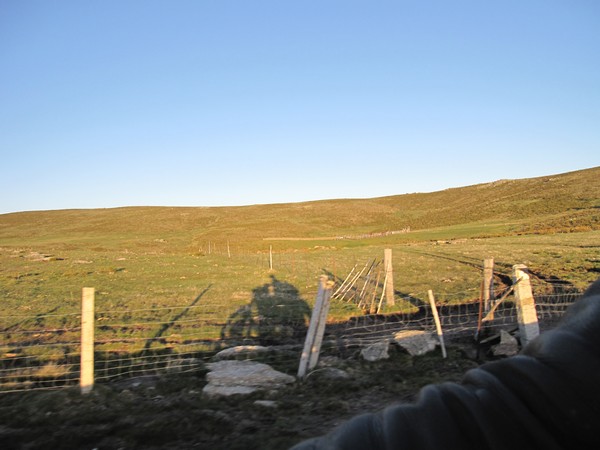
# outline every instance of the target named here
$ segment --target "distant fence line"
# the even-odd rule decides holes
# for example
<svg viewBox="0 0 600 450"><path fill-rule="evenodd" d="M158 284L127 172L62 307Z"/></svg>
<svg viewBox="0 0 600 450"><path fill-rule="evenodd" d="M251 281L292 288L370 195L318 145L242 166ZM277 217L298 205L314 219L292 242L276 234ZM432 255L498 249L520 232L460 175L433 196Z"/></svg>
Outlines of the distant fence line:
<svg viewBox="0 0 600 450"><path fill-rule="evenodd" d="M266 253L270 250L267 244L264 249L259 250L247 248L244 244L237 241L221 240L216 241L209 239L203 241L197 240L194 246L198 253L210 255L212 254L224 256L247 255ZM357 240L368 239L391 236L410 233L412 229L408 226L399 230L389 230L378 232L373 232L354 235L345 235L313 237L276 237L262 238L266 242L283 241L288 242L325 241L348 240ZM158 240L161 243L166 241Z"/></svg>
<svg viewBox="0 0 600 450"><path fill-rule="evenodd" d="M243 258L245 263L258 268L278 270L284 269L294 275L300 275L314 280L315 274L315 253L325 249L336 248L325 245L316 245L312 248L292 249L281 250L273 243L265 239L265 246L258 249L245 247L243 243L215 241L206 241L190 247L190 252L201 257L208 257L213 256L230 259ZM338 265L338 257L334 252L317 257L320 261L335 272ZM348 259L346 255L339 258L340 264ZM342 240L343 237L333 238L329 240ZM396 231L387 233L400 233ZM355 262L361 258L356 257ZM319 239L310 239L315 241Z"/></svg>
<svg viewBox="0 0 600 450"><path fill-rule="evenodd" d="M338 240L358 240L389 236L409 233L411 230L410 225L400 230L387 231L366 233L355 235L327 236L329 237L276 237L264 238L265 241L315 241Z"/></svg>
<svg viewBox="0 0 600 450"><path fill-rule="evenodd" d="M190 305L184 305L144 309L95 311L93 325L93 374L95 382L104 382L124 377L136 377L144 375L198 370L220 350L238 345L256 345L275 346L284 350L279 357L289 361L299 360L310 311L307 305L296 298L297 292L289 285L273 279L272 283L258 289L251 304L240 307L222 303L200 301L202 294ZM57 314L8 315L0 317L0 393L34 389L54 389L79 385L82 381L82 313ZM323 354L340 354L390 336L403 329L435 330L431 305L408 298L414 303L414 311L403 313L357 315L346 320L327 322L322 350ZM441 296L437 300L440 319L447 341L474 334L482 322L479 302L459 303L456 299L473 297L473 292ZM534 281L532 285L536 313L542 329L551 327L581 294L562 284ZM489 331L518 326L518 312L514 301L509 299L498 305L492 320L484 324ZM505 292L495 292L496 299Z"/></svg>

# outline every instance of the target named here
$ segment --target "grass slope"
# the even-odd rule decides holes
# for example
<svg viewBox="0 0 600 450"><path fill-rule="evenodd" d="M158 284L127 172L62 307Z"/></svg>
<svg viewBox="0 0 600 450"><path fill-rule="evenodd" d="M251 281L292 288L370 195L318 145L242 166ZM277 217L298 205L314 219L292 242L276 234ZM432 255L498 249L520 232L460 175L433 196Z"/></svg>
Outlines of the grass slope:
<svg viewBox="0 0 600 450"><path fill-rule="evenodd" d="M274 333L286 333L290 309L279 306L292 304L302 312L310 311L315 299L319 274L326 273L343 280L355 265L360 268L373 259L382 257L384 247L393 249L396 307L386 307L385 313L401 310L414 302L427 302L427 289L434 290L438 303L461 304L475 301L479 296L483 258L494 257L499 290L510 283L511 266L523 262L539 280L551 279L568 288L583 289L600 274L598 214L598 168L540 179L499 182L439 192L360 200L338 200L282 205L265 205L231 208L128 208L17 213L0 216L0 362L6 354L8 365L14 356L33 358L40 370L60 370L68 352L77 350L81 287L96 287L97 351L111 359L114 355L141 355L145 350L191 352L195 340L208 340L219 345L223 336L235 337L248 311L265 319L265 331L255 327L242 329L265 338ZM354 302L333 301L328 320L343 325L351 317L364 314ZM401 229L410 225L410 233L337 240L330 237ZM274 249L273 270L269 270L269 246ZM277 294L277 303L264 296L272 291Z"/></svg>
<svg viewBox="0 0 600 450"><path fill-rule="evenodd" d="M478 290L482 258L493 257L505 269L516 263L528 263L535 271L570 281L581 287L596 277L598 271L597 244L600 226L600 171L599 167L560 175L522 180L507 180L438 192L356 200L332 200L306 203L213 208L136 207L108 209L29 212L0 215L0 295L4 302L0 310L9 311L19 308L47 311L56 302L77 308L81 286L97 286L99 304L108 307L136 307L189 302L210 285L209 297L222 304L239 306L250 301L253 289L269 282L268 251L271 244L275 251L275 276L297 287L305 300L312 301L318 276L324 269L344 278L354 265L382 255L384 246L394 249L394 266L400 280L399 295L421 296L431 287L437 292ZM412 229L408 233L365 239L330 240L332 236L343 236L403 229L408 226ZM466 238L466 243L443 247L432 243ZM557 231L581 231L577 233L553 233Z"/></svg>
<svg viewBox="0 0 600 450"><path fill-rule="evenodd" d="M506 180L430 193L420 193L369 199L330 200L289 204L259 205L236 207L196 207L186 208L156 207L133 207L109 209L26 212L0 215L0 245L28 242L75 244L95 243L109 247L152 242L157 239L168 240L172 250L184 246L202 246L209 240L229 241L253 247L263 239L313 238L318 239L399 230L409 227L413 232L446 227L462 228L464 236L515 234L530 232L580 231L600 229L600 167L546 177L518 180Z"/></svg>
<svg viewBox="0 0 600 450"><path fill-rule="evenodd" d="M600 274L599 242L600 168L525 180L507 180L437 192L358 200L341 200L225 208L181 208L151 207L33 212L0 215L0 359L10 366L13 356L32 358L32 376L45 379L56 376L43 371L61 369L66 357L77 357L81 286L96 287L97 361L116 355L126 361L143 351L172 349L173 354L195 351L184 339L219 339L225 323L261 300L270 287L284 286L297 303L313 306L318 276L323 270L344 278L353 266L383 255L383 248L393 249L396 298L427 301L427 289L434 290L438 303L466 303L478 298L483 258L495 257L499 286L515 263L525 263L534 275L581 289ZM214 448L276 448L284 448L304 437L322 433L339 419L381 402L415 393L417 384L457 377L473 363L456 354L447 360L427 356L407 360L406 355L395 355L388 361L352 368L353 380L320 385L317 372L305 390L301 383L281 392L278 410L257 410L253 397L245 401L213 402L197 394L205 382L203 372L180 379L169 377L148 386L123 381L98 385L93 395L84 398L69 390L53 393L30 393L0 396L0 417L6 425L0 431L0 441L9 448L59 445L64 448L141 446L184 449L196 445ZM333 303L328 320L341 322L362 312L348 302ZM333 236L353 236L395 230L411 227L410 233L358 239L331 240ZM285 359L288 374L296 374L298 354ZM274 270L268 270L268 246L274 247ZM231 256L224 250L229 241ZM147 346L152 341L161 348Z"/></svg>

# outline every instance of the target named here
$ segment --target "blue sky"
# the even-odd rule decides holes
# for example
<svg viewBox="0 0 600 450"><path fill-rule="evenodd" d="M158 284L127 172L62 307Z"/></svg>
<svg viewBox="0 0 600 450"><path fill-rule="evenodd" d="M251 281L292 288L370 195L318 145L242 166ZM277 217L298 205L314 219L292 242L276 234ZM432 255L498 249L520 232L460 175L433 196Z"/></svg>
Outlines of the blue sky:
<svg viewBox="0 0 600 450"><path fill-rule="evenodd" d="M35 1L5 0L0 3L0 213L33 210L151 205L182 206L219 206L378 196L431 191L507 178L529 178L600 166L600 3L595 0L416 1L290 0L177 0Z"/></svg>

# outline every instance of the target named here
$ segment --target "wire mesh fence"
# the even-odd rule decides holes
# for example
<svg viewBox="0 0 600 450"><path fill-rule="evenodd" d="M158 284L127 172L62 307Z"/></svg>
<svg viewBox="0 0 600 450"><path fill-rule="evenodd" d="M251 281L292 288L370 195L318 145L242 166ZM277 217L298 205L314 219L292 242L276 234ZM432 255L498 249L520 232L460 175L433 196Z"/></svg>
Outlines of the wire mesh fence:
<svg viewBox="0 0 600 450"><path fill-rule="evenodd" d="M120 378L199 370L220 351L241 346L246 348L243 358L277 358L291 367L299 361L311 311L309 305L300 298L294 287L273 277L270 283L256 289L250 303L241 305L223 301L204 301L207 290L201 293L192 304L134 309L96 310L95 317L94 373L96 382L106 382ZM0 317L0 393L32 389L55 389L78 385L80 379L81 335L81 313L64 314L8 315ZM343 355L380 340L390 338L399 331L413 329L435 332L435 326L431 305L415 297L402 297L396 311L377 314L363 314L359 309L345 318L329 317L322 352L334 355ZM446 342L474 334L481 325L482 314L476 288L472 291L437 295L436 302ZM541 329L551 328L565 311L582 294L568 286L554 283L537 282L532 285ZM485 328L492 333L502 328L517 328L517 309L511 295L495 308L493 319L485 322ZM502 298L505 291L497 291L496 298ZM427 298L425 291L420 298Z"/></svg>
<svg viewBox="0 0 600 450"><path fill-rule="evenodd" d="M76 385L79 380L80 363L79 359L80 333L80 317L76 314L39 314L35 315L14 315L0 317L1 342L0 347L2 353L0 361L0 392L27 389L52 389L65 386Z"/></svg>

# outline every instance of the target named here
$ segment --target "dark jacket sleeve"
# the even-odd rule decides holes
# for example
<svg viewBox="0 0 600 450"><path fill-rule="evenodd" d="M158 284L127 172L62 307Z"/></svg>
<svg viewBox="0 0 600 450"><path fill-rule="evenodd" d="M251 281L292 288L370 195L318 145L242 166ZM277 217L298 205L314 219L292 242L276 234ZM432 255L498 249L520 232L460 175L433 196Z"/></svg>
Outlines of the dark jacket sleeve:
<svg viewBox="0 0 600 450"><path fill-rule="evenodd" d="M387 450L458 449L462 450L507 449L600 449L600 279L566 313L560 325L535 339L518 356L487 364L466 373L461 383L448 383L424 387L415 404L392 406L377 414L367 414L356 417L325 436L300 443L292 450Z"/></svg>

